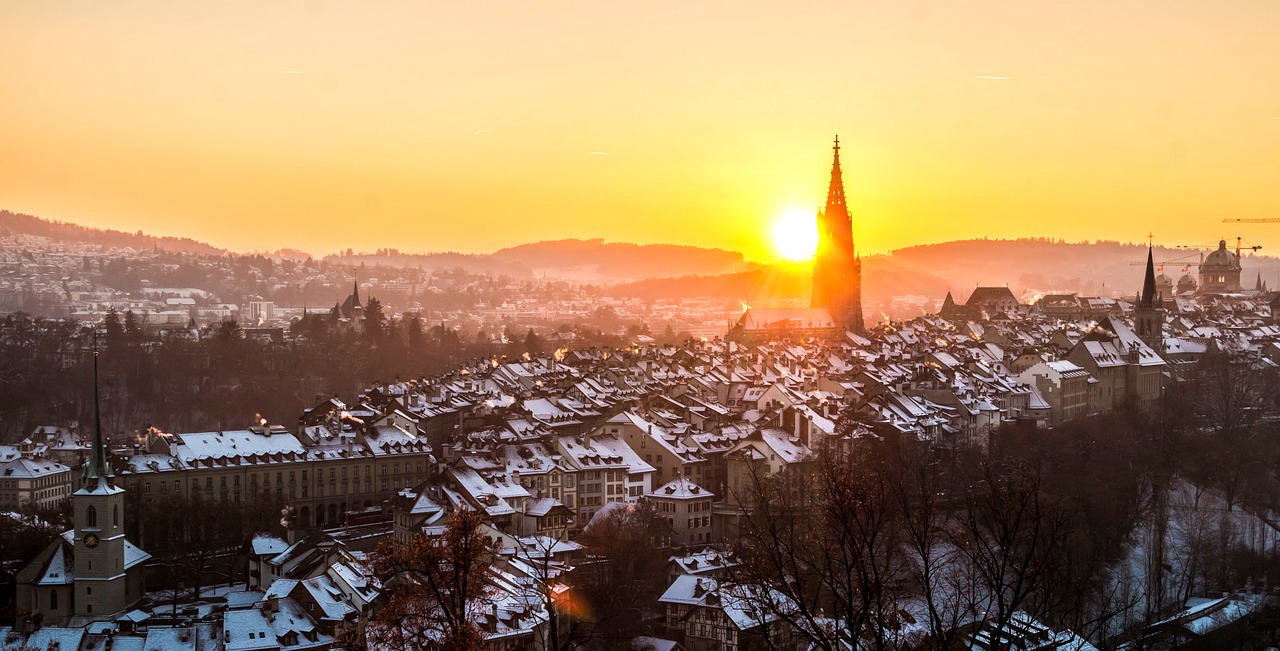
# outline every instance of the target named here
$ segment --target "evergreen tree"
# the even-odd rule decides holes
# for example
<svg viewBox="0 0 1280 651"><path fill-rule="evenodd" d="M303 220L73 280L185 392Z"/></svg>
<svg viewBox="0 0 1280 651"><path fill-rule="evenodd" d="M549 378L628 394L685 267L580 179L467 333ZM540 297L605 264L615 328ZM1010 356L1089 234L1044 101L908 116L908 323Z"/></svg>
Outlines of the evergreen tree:
<svg viewBox="0 0 1280 651"><path fill-rule="evenodd" d="M106 332L107 341L109 345L122 341L124 337L125 331L118 312L114 307L110 307L107 312L103 322Z"/></svg>

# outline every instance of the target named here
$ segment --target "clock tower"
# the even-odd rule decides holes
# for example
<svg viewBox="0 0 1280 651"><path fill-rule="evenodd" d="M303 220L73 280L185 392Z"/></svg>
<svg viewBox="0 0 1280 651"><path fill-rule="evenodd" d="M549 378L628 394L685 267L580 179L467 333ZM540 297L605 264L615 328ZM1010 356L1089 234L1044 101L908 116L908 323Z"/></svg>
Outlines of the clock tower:
<svg viewBox="0 0 1280 651"><path fill-rule="evenodd" d="M98 385L98 353L94 351L94 436L92 450L84 468L80 488L72 496L74 527L72 540L74 565L73 616L95 619L104 618L122 611L141 596L132 593L126 565L126 542L124 532L124 490L116 485L114 473L108 461L101 430Z"/></svg>

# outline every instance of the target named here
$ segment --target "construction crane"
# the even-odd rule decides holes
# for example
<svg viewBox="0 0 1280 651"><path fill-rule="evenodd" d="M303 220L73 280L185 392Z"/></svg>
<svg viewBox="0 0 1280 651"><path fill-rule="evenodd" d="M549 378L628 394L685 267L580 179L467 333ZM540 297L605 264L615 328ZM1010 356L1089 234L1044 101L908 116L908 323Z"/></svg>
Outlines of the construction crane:
<svg viewBox="0 0 1280 651"><path fill-rule="evenodd" d="M1199 267L1202 263L1198 260L1174 259L1176 260L1154 261L1153 263L1157 269L1157 272L1163 272L1165 265L1181 266L1183 273L1188 273L1192 267ZM1130 262L1129 266L1146 266L1146 261L1140 262Z"/></svg>
<svg viewBox="0 0 1280 651"><path fill-rule="evenodd" d="M1185 259L1191 257L1190 255L1183 258L1170 260L1159 261L1153 263L1163 271L1165 264L1177 265L1181 265L1185 274L1190 267L1199 267L1202 263L1203 257L1203 253L1199 253L1201 249L1211 249L1215 247L1207 245L1178 245L1172 248L1189 251L1196 251L1201 257L1201 261L1192 261ZM1242 238L1237 237L1237 243L1235 249L1235 254L1238 260L1242 250L1250 250L1255 252L1263 248L1259 245L1253 245L1245 246L1242 242ZM1129 266L1138 266L1147 264L1145 262L1131 262Z"/></svg>
<svg viewBox="0 0 1280 651"><path fill-rule="evenodd" d="M1235 250L1235 254L1238 260L1242 249L1242 238L1237 237L1237 242ZM1254 245L1250 246L1244 246L1243 248L1256 252L1262 248L1260 245Z"/></svg>
<svg viewBox="0 0 1280 651"><path fill-rule="evenodd" d="M1238 259L1242 250L1248 250L1256 252L1263 248L1259 245L1243 245L1243 239L1238 236L1236 245L1234 251ZM1173 248L1184 250L1214 249L1217 245L1206 244L1202 245L1179 245ZM1276 219L1275 222L1280 222L1280 219ZM1254 220L1258 222L1263 220ZM1248 220L1239 220L1242 221L1250 221Z"/></svg>
<svg viewBox="0 0 1280 651"><path fill-rule="evenodd" d="M1280 223L1280 218L1229 218L1221 220L1225 223Z"/></svg>

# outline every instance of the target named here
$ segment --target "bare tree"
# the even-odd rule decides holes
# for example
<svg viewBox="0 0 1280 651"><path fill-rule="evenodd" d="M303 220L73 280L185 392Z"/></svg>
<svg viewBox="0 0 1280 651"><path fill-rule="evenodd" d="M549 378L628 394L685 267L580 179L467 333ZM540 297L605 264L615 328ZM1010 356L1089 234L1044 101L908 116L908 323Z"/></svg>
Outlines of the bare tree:
<svg viewBox="0 0 1280 651"><path fill-rule="evenodd" d="M968 565L962 562L961 553L947 538L951 516L945 505L945 494L936 464L923 464L904 471L898 498L903 520L904 545L912 557L906 572L924 607L926 636L917 646L938 651L950 651L956 647L961 625L973 616L976 580Z"/></svg>
<svg viewBox="0 0 1280 651"><path fill-rule="evenodd" d="M1019 610L1035 618L1042 618L1050 611L1052 600L1050 588L1063 574L1064 557L1061 553L1073 524L1067 512L1055 505L1041 490L1039 467L1013 459L1004 463L983 462L973 484L963 497L948 529L947 540L976 580L975 604L979 623L997 631L1007 630Z"/></svg>
<svg viewBox="0 0 1280 651"><path fill-rule="evenodd" d="M538 589L542 607L546 609L548 616L547 626L543 639L543 648L552 651L569 651L580 648L590 638L595 625L587 620L584 597L573 576L574 568L563 562L555 560L556 548L567 542L562 535L555 537L540 535L519 540L522 546L518 548L515 557L526 566Z"/></svg>
<svg viewBox="0 0 1280 651"><path fill-rule="evenodd" d="M454 512L443 535L434 537L421 532L407 541L390 538L381 543L372 556L372 570L389 592L387 601L364 626L369 646L400 651L415 651L428 648L455 651L480 648L485 640L479 624L481 613L476 606L483 595L486 571L492 551L490 544L481 531L483 516L475 511L460 509Z"/></svg>
<svg viewBox="0 0 1280 651"><path fill-rule="evenodd" d="M614 641L629 645L631 638L644 632L641 627L665 585L665 572L655 572L654 568L664 567L667 559L665 551L659 544L671 534L669 524L646 499L634 504L619 504L585 529L580 538L591 558L579 571L581 585L591 605L594 637L602 643Z"/></svg>
<svg viewBox="0 0 1280 651"><path fill-rule="evenodd" d="M734 581L773 589L782 599L765 589L748 594L766 595L753 606L759 611L786 624L821 649L857 648L884 649L895 647L901 624L902 590L909 566L903 548L904 532L896 501L895 470L880 446L871 444L846 452L826 448L809 462L793 465L773 476L765 476L758 465L753 467L748 493L735 496L740 507L749 515L743 528L742 559Z"/></svg>

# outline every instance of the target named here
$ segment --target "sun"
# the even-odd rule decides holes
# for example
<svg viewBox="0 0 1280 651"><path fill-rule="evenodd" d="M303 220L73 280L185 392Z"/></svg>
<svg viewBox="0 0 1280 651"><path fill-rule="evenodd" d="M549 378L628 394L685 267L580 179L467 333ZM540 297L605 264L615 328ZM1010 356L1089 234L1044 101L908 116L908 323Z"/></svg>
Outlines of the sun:
<svg viewBox="0 0 1280 651"><path fill-rule="evenodd" d="M818 246L819 236L815 213L803 209L791 208L782 213L774 223L771 231L773 246L780 257L788 261L801 262L810 260L815 254Z"/></svg>

